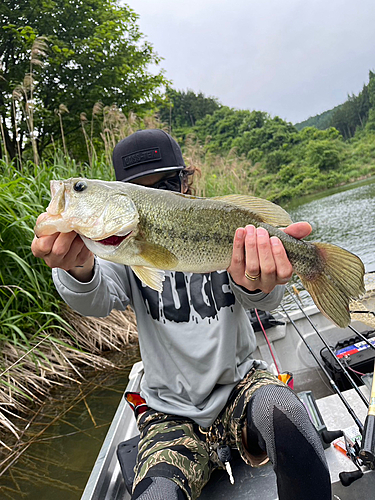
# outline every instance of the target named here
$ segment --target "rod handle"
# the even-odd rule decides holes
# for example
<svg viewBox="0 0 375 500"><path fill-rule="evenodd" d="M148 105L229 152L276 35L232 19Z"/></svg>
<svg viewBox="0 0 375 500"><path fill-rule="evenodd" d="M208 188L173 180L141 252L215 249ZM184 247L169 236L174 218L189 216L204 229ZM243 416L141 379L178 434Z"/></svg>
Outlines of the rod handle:
<svg viewBox="0 0 375 500"><path fill-rule="evenodd" d="M365 465L374 465L375 461L375 415L370 414L366 416L365 424L363 434L361 442L361 446L359 456Z"/></svg>
<svg viewBox="0 0 375 500"><path fill-rule="evenodd" d="M343 436L343 431L341 430L332 431L324 430L321 434L323 441L327 444L329 444L336 439Z"/></svg>
<svg viewBox="0 0 375 500"><path fill-rule="evenodd" d="M374 364L374 369L370 399L368 410L368 414L366 418L364 427L362 435L361 445L359 455L364 464L374 468L375 464L375 362Z"/></svg>
<svg viewBox="0 0 375 500"><path fill-rule="evenodd" d="M358 479L359 479L363 476L363 472L359 470L351 472L343 472L339 473L339 477L341 482L343 486L347 487L348 486Z"/></svg>

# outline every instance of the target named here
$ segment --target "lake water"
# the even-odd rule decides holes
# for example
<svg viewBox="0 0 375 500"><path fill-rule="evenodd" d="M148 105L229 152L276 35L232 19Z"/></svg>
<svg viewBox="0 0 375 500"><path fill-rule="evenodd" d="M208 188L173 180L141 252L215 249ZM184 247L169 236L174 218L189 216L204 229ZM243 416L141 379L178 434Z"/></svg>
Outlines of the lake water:
<svg viewBox="0 0 375 500"><path fill-rule="evenodd" d="M58 388L53 391L43 410L43 414L30 428L22 440L25 444L57 417L56 421L36 440L0 480L0 499L21 500L79 500L81 496L97 456L128 381L128 377L132 364L139 360L138 347L129 348L126 354L113 353L109 358L118 366L124 366L120 369L91 374L86 384L81 387L75 384L71 387Z"/></svg>
<svg viewBox="0 0 375 500"><path fill-rule="evenodd" d="M313 227L312 235L307 239L337 244L343 247L359 256L364 263L367 271L375 271L375 183L363 185L356 188L336 193L329 196L313 200L289 211L293 220L307 220Z"/></svg>
<svg viewBox="0 0 375 500"><path fill-rule="evenodd" d="M120 373L113 374L110 383L100 387L80 403L76 405L59 421L54 424L38 443L32 446L12 468L6 478L0 478L0 497L12 499L43 500L79 500L106 433L127 382L127 369ZM315 199L289 210L293 220L308 220L314 228L310 240L324 241L337 244L357 254L363 261L367 271L375 271L375 253L374 249L375 229L375 183L369 183L351 189ZM63 394L64 403L69 406L69 394ZM301 291L302 299L308 302L309 298L306 293ZM300 286L298 279L294 279L295 285ZM49 410L52 414L55 404Z"/></svg>
<svg viewBox="0 0 375 500"><path fill-rule="evenodd" d="M365 265L366 272L375 271L375 181L350 189L346 189L327 196L319 196L294 208L287 209L291 216L293 221L307 221L311 224L313 229L311 235L306 239L312 241L320 241L338 245L359 256ZM304 290L298 276L293 276L292 282L300 292L299 296L305 306L313 304L312 300L308 293ZM283 305L288 309L295 307L293 299L286 293Z"/></svg>

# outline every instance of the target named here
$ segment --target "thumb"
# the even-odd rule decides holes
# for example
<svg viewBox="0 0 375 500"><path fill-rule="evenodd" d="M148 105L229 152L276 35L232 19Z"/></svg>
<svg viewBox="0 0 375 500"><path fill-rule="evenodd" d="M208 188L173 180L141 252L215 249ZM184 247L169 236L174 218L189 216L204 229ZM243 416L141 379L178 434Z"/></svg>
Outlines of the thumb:
<svg viewBox="0 0 375 500"><path fill-rule="evenodd" d="M287 234L297 239L301 239L306 237L307 236L311 233L312 229L311 225L307 222L296 222L283 229L282 230Z"/></svg>

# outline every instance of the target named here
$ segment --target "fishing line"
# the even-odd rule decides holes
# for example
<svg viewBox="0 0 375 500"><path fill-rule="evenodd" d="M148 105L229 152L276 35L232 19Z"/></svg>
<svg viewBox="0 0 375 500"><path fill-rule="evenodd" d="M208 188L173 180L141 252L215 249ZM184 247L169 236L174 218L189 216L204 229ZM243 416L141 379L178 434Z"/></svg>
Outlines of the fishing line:
<svg viewBox="0 0 375 500"><path fill-rule="evenodd" d="M268 346L270 352L274 362L278 375L280 375L280 373L277 362L276 361L271 345L265 330L258 313L257 309L255 308L254 310L258 321L263 333Z"/></svg>
<svg viewBox="0 0 375 500"><path fill-rule="evenodd" d="M353 388L357 393L367 408L370 403L363 394L351 376L346 368L341 361L335 354L333 350L322 336L306 313L295 298L287 285L286 284L286 289L292 298L304 315L321 340L332 356L337 362L343 371Z"/></svg>
<svg viewBox="0 0 375 500"><path fill-rule="evenodd" d="M343 395L323 364L319 359L301 333L293 319L290 316L282 304L280 306L293 326L300 337L324 374L325 374L331 386L334 391L339 397L355 422L362 435L363 429L363 425L346 399Z"/></svg>

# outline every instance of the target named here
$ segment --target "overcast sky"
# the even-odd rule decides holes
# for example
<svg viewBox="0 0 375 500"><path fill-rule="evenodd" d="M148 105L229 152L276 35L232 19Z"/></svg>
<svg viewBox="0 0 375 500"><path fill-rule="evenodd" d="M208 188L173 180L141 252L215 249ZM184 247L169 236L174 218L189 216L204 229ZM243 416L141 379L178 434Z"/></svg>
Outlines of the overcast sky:
<svg viewBox="0 0 375 500"><path fill-rule="evenodd" d="M175 89L201 91L207 96L216 96L222 104L239 109L261 110L295 123L331 108L345 101L348 93L358 93L368 81L368 70L375 70L375 0L132 0L124 0L139 16L139 26L158 54L164 58L161 64Z"/></svg>

